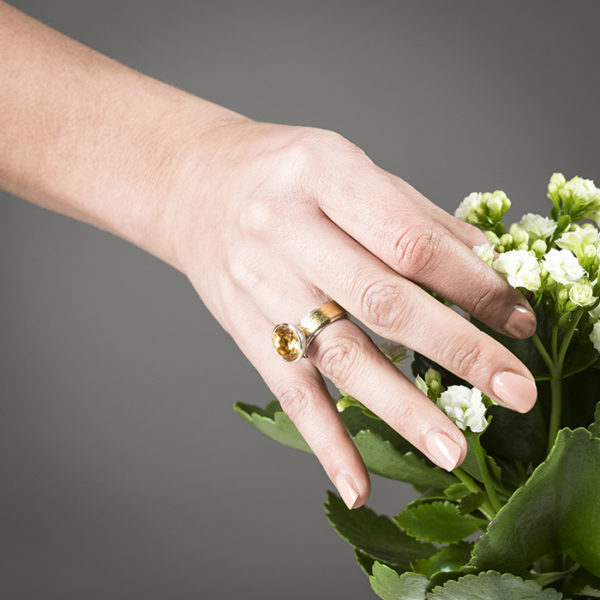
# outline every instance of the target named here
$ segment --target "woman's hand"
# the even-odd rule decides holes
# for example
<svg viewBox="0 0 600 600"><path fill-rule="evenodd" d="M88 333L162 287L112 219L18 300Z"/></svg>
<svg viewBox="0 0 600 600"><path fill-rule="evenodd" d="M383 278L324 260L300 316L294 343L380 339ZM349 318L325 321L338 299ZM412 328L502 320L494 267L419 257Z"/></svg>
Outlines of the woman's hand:
<svg viewBox="0 0 600 600"><path fill-rule="evenodd" d="M439 293L499 332L522 339L534 333L536 320L525 298L470 250L487 239L479 230L443 212L404 181L376 167L361 150L337 134L323 130L267 124L236 118L202 136L196 166L177 206L173 232L179 264L213 314L255 366L320 461L349 507L363 505L369 493L369 477L358 452L350 439L322 378L322 374L367 406L440 467L450 470L459 465L466 455L466 440L458 428L395 368L360 328L345 318L327 326L309 347L308 358L292 364L281 361L270 344L273 325L282 322L296 323L311 310L333 298L374 332L418 351L483 391L500 404L524 413L535 404L536 386L526 367L505 348L423 290L420 285Z"/></svg>
<svg viewBox="0 0 600 600"><path fill-rule="evenodd" d="M270 347L273 324L296 321L331 298L378 334L411 347L473 384L498 402L522 412L532 408L537 392L529 371L508 350L422 290L420 285L438 292L495 329L517 337L527 337L535 331L535 317L523 296L470 251L472 246L486 241L482 233L444 213L402 180L376 167L358 148L336 134L320 130L258 123L144 76L57 33L0 0L0 187L18 196L108 230L136 244L185 272L211 311L254 364L323 465L349 507L361 505L369 494L369 476L326 390L320 372L371 409L432 460L450 471L465 458L466 440L454 424L386 359L361 329L345 318L326 327L309 347L309 359L286 365Z"/></svg>

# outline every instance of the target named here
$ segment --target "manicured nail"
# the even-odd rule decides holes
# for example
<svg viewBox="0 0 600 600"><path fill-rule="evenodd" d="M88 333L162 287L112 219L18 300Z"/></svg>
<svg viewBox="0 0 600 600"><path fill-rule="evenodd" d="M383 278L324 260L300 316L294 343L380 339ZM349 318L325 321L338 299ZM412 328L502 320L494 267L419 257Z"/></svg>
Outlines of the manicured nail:
<svg viewBox="0 0 600 600"><path fill-rule="evenodd" d="M336 487L346 505L349 509L353 509L356 506L359 494L354 485L346 475L338 475L335 482Z"/></svg>
<svg viewBox="0 0 600 600"><path fill-rule="evenodd" d="M534 406L537 396L537 389L534 381L522 375L512 372L506 371L495 375L492 381L492 391L504 405L520 412L527 412Z"/></svg>
<svg viewBox="0 0 600 600"><path fill-rule="evenodd" d="M461 452L460 447L449 436L442 432L437 431L429 434L426 439L426 445L428 450L435 460L437 464L448 471L452 471L457 465Z"/></svg>
<svg viewBox="0 0 600 600"><path fill-rule="evenodd" d="M532 336L536 329L537 324L535 314L529 309L523 306L516 305L504 325L504 331L510 336L518 338L527 338Z"/></svg>

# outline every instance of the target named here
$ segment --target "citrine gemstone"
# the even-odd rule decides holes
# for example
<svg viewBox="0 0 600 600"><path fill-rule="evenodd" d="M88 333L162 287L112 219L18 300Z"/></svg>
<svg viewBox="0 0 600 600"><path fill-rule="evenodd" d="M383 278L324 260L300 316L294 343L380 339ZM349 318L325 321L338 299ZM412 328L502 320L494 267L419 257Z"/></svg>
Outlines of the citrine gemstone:
<svg viewBox="0 0 600 600"><path fill-rule="evenodd" d="M281 324L276 327L273 332L272 341L273 346L278 355L288 362L292 362L300 358L302 350L302 343L298 334L293 328L285 324Z"/></svg>

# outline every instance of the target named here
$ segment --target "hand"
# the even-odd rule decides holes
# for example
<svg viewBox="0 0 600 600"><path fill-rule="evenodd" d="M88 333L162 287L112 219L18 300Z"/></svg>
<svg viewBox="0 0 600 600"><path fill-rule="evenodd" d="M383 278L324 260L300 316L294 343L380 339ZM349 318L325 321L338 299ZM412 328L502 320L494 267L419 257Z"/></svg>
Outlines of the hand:
<svg viewBox="0 0 600 600"><path fill-rule="evenodd" d="M369 477L327 391L322 374L364 404L434 462L449 471L459 465L466 455L466 441L460 430L386 359L366 334L348 319L329 324L309 347L308 358L292 364L285 364L271 348L271 330L279 322L296 323L308 312L333 298L374 332L420 352L483 391L501 405L526 413L536 401L536 387L530 372L507 349L419 287L436 291L496 330L518 338L529 337L535 331L536 319L525 298L470 250L487 240L477 229L445 213L401 179L376 167L360 149L332 131L258 123L237 117L205 134L188 166L188 181L195 180L179 198L172 225L179 265L217 319L252 362L314 452L349 507L361 506L369 496Z"/></svg>
<svg viewBox="0 0 600 600"><path fill-rule="evenodd" d="M434 462L450 471L466 457L466 442L458 428L386 359L361 329L345 318L326 327L309 347L309 359L286 365L270 348L273 324L296 321L331 297L376 333L415 349L465 379L503 405L527 412L536 400L536 387L529 371L508 350L422 290L420 285L438 292L495 329L520 338L533 334L536 320L524 297L470 251L486 240L482 233L446 214L402 180L376 167L361 150L336 134L321 130L256 123L218 106L144 76L74 42L0 1L0 72L6 73L0 88L0 187L18 196L116 233L184 271L210 310L253 363L319 459L349 507L362 505L369 495L369 476L326 390L320 372L371 409Z"/></svg>

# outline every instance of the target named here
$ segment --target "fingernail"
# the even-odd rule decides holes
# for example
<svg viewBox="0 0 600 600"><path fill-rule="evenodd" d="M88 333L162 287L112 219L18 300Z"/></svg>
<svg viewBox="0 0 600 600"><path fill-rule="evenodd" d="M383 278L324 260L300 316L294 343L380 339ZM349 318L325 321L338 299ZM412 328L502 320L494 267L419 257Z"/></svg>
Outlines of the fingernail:
<svg viewBox="0 0 600 600"><path fill-rule="evenodd" d="M527 338L533 335L536 329L537 324L535 315L533 311L523 306L516 305L504 325L504 331L510 336L518 338Z"/></svg>
<svg viewBox="0 0 600 600"><path fill-rule="evenodd" d="M359 497L359 494L354 485L346 475L338 475L335 482L336 487L346 505L349 509L353 509L357 505L357 501Z"/></svg>
<svg viewBox="0 0 600 600"><path fill-rule="evenodd" d="M437 431L429 434L426 439L426 445L428 450L435 460L437 464L448 471L452 471L457 465L461 452L460 447L449 436L442 432Z"/></svg>
<svg viewBox="0 0 600 600"><path fill-rule="evenodd" d="M527 412L534 406L537 396L537 389L534 381L522 375L512 372L506 371L495 375L492 381L492 391L503 404L520 412Z"/></svg>

